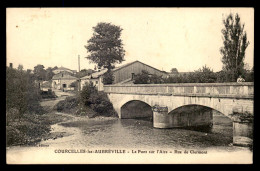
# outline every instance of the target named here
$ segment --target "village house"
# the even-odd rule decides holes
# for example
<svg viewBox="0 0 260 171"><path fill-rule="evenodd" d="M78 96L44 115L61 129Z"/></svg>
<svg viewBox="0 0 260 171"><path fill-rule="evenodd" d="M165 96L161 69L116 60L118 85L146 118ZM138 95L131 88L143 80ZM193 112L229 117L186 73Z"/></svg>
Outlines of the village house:
<svg viewBox="0 0 260 171"><path fill-rule="evenodd" d="M51 90L52 85L51 87L51 82L49 81L41 81L40 84L40 90L45 91L49 91L50 88Z"/></svg>
<svg viewBox="0 0 260 171"><path fill-rule="evenodd" d="M167 77L168 74L165 72L157 69L153 67L143 63L139 61L133 61L135 62L128 63L119 67L117 67L112 70L114 77L114 78L113 84L133 84L133 82L134 76L142 72L142 70L148 71L151 74L155 74L159 76ZM85 84L88 83L92 82L94 86L96 86L99 91L103 91L104 90L103 85L104 87L103 80L103 76L105 72L106 74L107 69L103 69L98 72L92 74L88 76L83 77L79 80L81 80L81 90Z"/></svg>
<svg viewBox="0 0 260 171"><path fill-rule="evenodd" d="M67 72L61 72L53 76L52 81L52 88L55 89L66 91L69 90L74 90L74 86L72 86L73 81L74 82L77 82L78 80L79 79L71 75Z"/></svg>

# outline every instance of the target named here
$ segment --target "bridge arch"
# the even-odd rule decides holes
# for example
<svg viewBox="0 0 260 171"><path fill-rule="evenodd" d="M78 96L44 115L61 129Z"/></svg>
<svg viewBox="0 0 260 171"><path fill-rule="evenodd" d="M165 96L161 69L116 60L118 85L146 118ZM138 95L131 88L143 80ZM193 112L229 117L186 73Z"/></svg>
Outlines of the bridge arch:
<svg viewBox="0 0 260 171"><path fill-rule="evenodd" d="M187 102L183 101L185 102L182 104L178 103L174 105L170 106L168 113L169 111L169 113L179 108L187 106L200 106L206 109L206 108L214 110L226 116L231 119L230 114L232 113L232 109L234 108L230 108L230 105L228 108L223 105L223 104L220 100L216 99L204 98L206 99L200 100L196 100L196 98L191 101Z"/></svg>
<svg viewBox="0 0 260 171"><path fill-rule="evenodd" d="M153 113L152 108L149 104L140 100L130 100L121 106L120 110L121 116L121 118L141 118L148 117L152 118L153 117Z"/></svg>
<svg viewBox="0 0 260 171"><path fill-rule="evenodd" d="M177 111L182 109L183 108L191 107L193 106L196 107L194 106L198 107L194 109L196 110L201 110L206 112L212 110L214 112L219 113L229 118L230 119L232 119L230 115L224 111L222 110L217 109L210 106L203 105L194 103L190 104L180 105L174 108L169 111L168 110L168 114L171 114Z"/></svg>
<svg viewBox="0 0 260 171"><path fill-rule="evenodd" d="M219 119L227 121L231 123L232 119L219 111L216 110L210 107L204 105L190 104L188 105L184 105L176 108L170 111L168 114L172 121L171 125L175 127L179 127L198 126L203 126L212 127L214 123L217 123Z"/></svg>

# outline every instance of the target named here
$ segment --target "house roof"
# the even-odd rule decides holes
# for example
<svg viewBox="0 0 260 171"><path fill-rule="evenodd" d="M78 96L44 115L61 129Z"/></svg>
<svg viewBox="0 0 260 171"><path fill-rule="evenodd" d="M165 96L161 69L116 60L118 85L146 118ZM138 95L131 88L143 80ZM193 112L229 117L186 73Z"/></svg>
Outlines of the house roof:
<svg viewBox="0 0 260 171"><path fill-rule="evenodd" d="M86 79L95 78L99 78L99 76L101 76L107 71L106 67L105 69L103 69L98 72L96 72L90 75L82 77L81 79Z"/></svg>
<svg viewBox="0 0 260 171"><path fill-rule="evenodd" d="M134 63L137 63L138 62L149 67L153 68L153 69L163 73L165 73L165 72L151 66L137 60L132 62L131 62L120 66L113 69L113 71L116 71L128 66Z"/></svg>
<svg viewBox="0 0 260 171"><path fill-rule="evenodd" d="M75 79L75 80L79 78L77 78L68 74L59 73L59 74L54 75L52 79L52 80L59 79Z"/></svg>
<svg viewBox="0 0 260 171"><path fill-rule="evenodd" d="M51 82L47 81L43 81L41 85L42 88L50 88L51 86Z"/></svg>
<svg viewBox="0 0 260 171"><path fill-rule="evenodd" d="M120 66L113 69L112 70L112 71L116 71L126 67L132 64L137 62L142 63L142 64L150 67L160 72L164 73L164 72L160 70L148 65L137 60L132 62L131 62ZM91 73L91 76L87 76L80 78L83 79L90 79L91 77L92 76L92 78L98 78L98 77L103 75L107 70L106 68L104 69L101 70L101 71L93 73L92 75Z"/></svg>
<svg viewBox="0 0 260 171"><path fill-rule="evenodd" d="M64 67L62 67L62 66L58 68L53 71L60 70L66 70L74 72L77 70L72 70L68 68Z"/></svg>

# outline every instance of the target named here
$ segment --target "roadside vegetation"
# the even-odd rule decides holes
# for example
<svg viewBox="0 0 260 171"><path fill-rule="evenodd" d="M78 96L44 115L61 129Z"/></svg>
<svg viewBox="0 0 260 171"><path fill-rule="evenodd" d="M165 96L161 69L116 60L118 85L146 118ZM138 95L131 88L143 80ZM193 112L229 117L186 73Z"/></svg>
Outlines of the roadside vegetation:
<svg viewBox="0 0 260 171"><path fill-rule="evenodd" d="M141 74L137 74L134 78L134 84L152 84L173 83L215 83L232 82L236 82L236 80L232 71L227 71L213 72L213 70L206 66L203 67L193 72L182 74L177 74L166 78L162 78L164 77L153 74L151 74L146 71L142 71L142 73ZM243 79L244 78L245 82L254 82L254 72L253 68L250 70L244 70L242 74Z"/></svg>
<svg viewBox="0 0 260 171"><path fill-rule="evenodd" d="M15 69L8 67L6 69L6 133L7 135L6 140L7 146L14 145L23 144L27 144L34 141L42 135L48 132L50 128L48 125L42 123L42 116L45 112L41 105L39 103L41 99L40 92L38 88L33 75L28 72L26 72L20 67L17 68L19 69Z"/></svg>
<svg viewBox="0 0 260 171"><path fill-rule="evenodd" d="M59 102L55 105L54 109L58 111L59 112L70 113L76 115L82 116L86 116L90 118L98 116L116 116L116 113L113 108L112 104L109 100L105 92L99 92L96 88L91 82L90 84L86 84L80 92L79 92L74 96L67 97L66 99Z"/></svg>
<svg viewBox="0 0 260 171"><path fill-rule="evenodd" d="M60 122L70 119L68 117L56 115L53 113L48 113L44 107L42 107L40 103L43 99L57 97L52 91L48 91L47 94L43 94L39 87L36 74L26 71L24 71L22 65L19 65L18 69L10 67L6 67L6 147L17 145L31 145L40 141L47 138L53 138L50 132L51 130L51 125Z"/></svg>
<svg viewBox="0 0 260 171"><path fill-rule="evenodd" d="M104 92L98 92L96 88L91 84L85 86L81 92L74 92L75 96L70 96L65 99L58 102L53 108L49 110L41 105L43 99L56 101L56 96L54 92L50 91L43 93L39 88L37 74L25 71L21 65L17 69L10 67L6 67L6 145L7 147L15 145L32 145L44 139L56 138L52 136L61 136L59 135L53 135L50 133L51 129L51 125L68 120L72 117L66 116L56 115L55 111L72 114L80 116L85 116L90 118L98 116L116 116L116 113Z"/></svg>

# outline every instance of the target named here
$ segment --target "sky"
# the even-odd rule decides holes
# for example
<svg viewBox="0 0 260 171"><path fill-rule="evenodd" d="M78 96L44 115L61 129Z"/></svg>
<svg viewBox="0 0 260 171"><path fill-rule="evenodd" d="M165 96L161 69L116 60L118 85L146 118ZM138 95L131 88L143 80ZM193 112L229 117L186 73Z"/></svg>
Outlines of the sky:
<svg viewBox="0 0 260 171"><path fill-rule="evenodd" d="M176 68L180 72L187 72L196 70L206 65L216 72L222 69L221 55L219 49L223 46L223 42L221 30L224 27L222 21L229 13L239 13L242 23L245 23L245 29L250 43L247 49L244 62L248 64L249 69L253 67L254 55L254 8L7 8L6 12L7 16L6 24L7 50L6 65L12 62L15 69L21 63L25 69L33 69L37 64L41 64L47 67L61 66L69 68L74 70L78 70L78 56L80 56L80 69L94 69L94 64L84 57L90 55L84 47L93 34L93 27L100 22L109 22L115 25L119 26L123 29L121 37L124 45L125 52L124 63L115 65L118 66L137 60L152 66L158 69L170 72L171 68Z"/></svg>

